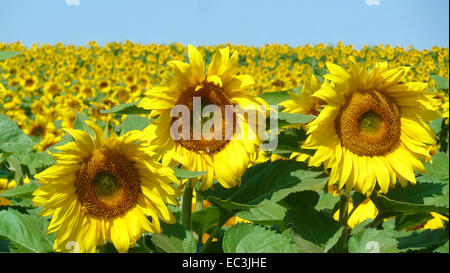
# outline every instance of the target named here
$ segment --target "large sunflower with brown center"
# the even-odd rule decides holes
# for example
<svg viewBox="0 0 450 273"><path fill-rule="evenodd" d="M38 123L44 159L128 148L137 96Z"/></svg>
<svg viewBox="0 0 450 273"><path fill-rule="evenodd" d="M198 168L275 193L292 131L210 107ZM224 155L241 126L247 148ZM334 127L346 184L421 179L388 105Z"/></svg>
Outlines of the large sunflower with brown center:
<svg viewBox="0 0 450 273"><path fill-rule="evenodd" d="M250 75L237 75L238 61L238 54L235 50L230 57L229 47L216 52L206 70L202 55L195 47L189 45L188 52L190 64L174 60L168 64L173 72L167 74L165 86L156 87L145 93L146 97L139 103L139 107L152 110L150 117L158 117L145 131L149 136L149 146L153 149L159 149L164 164L180 163L186 168L195 171L207 171L201 178L202 184L200 189L205 190L213 184L213 179L216 178L224 187L229 188L240 184L241 178L248 166L256 159L261 141L250 127L246 118L239 114L233 115L233 123L225 123L226 107L239 105L244 109L258 109L258 105L267 105L264 101L252 95L248 92L254 81ZM194 98L201 98L201 112L207 104L219 107L222 116L221 129L221 137L207 138L202 134L200 138L195 138L193 134L200 134L193 126L189 126L191 130L188 138L181 138L177 140L171 136L171 125L179 119L170 115L171 109L177 105L185 105L190 111L190 125L193 125L193 120L197 114L193 106ZM243 138L236 137L237 127L245 133ZM203 117L202 126L210 120Z"/></svg>
<svg viewBox="0 0 450 273"><path fill-rule="evenodd" d="M409 68L405 67L400 67L388 69L388 63L378 63L370 71L364 66L358 64L354 57L350 57L351 63L348 70L334 64L326 63L330 73L324 77L331 82L322 86L313 96L326 102L326 106L321 111L318 117L311 123L308 131L309 135L302 148L318 149L309 161L309 165L318 166L323 163L326 168L331 168L329 181L330 185L337 183L340 190L345 184L347 192L353 189L369 196L377 184L384 194L385 193L399 181L402 186L416 182L414 171L426 172L422 162L431 159L429 152L429 147L435 144L435 133L426 123L439 116L426 96L428 84L418 82L404 82L403 79Z"/></svg>
<svg viewBox="0 0 450 273"><path fill-rule="evenodd" d="M56 251L70 251L95 252L97 246L102 245L109 239L119 252L127 252L129 248L133 246L143 232L161 232L159 218L170 223L175 223L175 218L165 204L177 204L175 199L179 194L177 189L171 186L178 181L170 168L155 162L153 158L139 142L143 142L141 131L132 131L120 137L114 135L104 140L104 131L93 122L85 121L95 132L94 138L84 131L78 130L67 130L75 141L56 148L62 152L52 154L59 163L34 176L43 184L34 193L33 201L44 208L39 215L46 216L53 216L47 229L48 233L56 232L54 247Z"/></svg>

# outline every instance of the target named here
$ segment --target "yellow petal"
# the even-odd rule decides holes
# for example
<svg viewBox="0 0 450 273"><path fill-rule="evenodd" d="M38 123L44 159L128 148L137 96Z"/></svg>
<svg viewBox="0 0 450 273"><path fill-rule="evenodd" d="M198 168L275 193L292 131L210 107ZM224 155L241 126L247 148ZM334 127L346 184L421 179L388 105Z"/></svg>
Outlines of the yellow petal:
<svg viewBox="0 0 450 273"><path fill-rule="evenodd" d="M211 82L215 84L217 86L222 87L222 79L217 75L208 75L207 78L207 82Z"/></svg>
<svg viewBox="0 0 450 273"><path fill-rule="evenodd" d="M91 137L85 132L80 130L66 129L65 129L74 139L77 144L78 144L79 148L86 151L90 153L91 152L94 150L94 144Z"/></svg>
<svg viewBox="0 0 450 273"><path fill-rule="evenodd" d="M390 176L387 169L385 165L387 164L383 159L385 158L383 158L375 156L375 157L370 158L370 162L368 163L373 166L374 172L377 178L378 184L380 187L383 194L386 194L389 188Z"/></svg>
<svg viewBox="0 0 450 273"><path fill-rule="evenodd" d="M387 158L393 170L395 170L398 175L407 180L413 183L415 183L416 182L413 169L411 167L400 155L395 151L399 150L397 148L396 150L389 154Z"/></svg>
<svg viewBox="0 0 450 273"><path fill-rule="evenodd" d="M104 136L104 132L102 128L94 122L90 121L91 120L86 120L85 122L88 126L94 130L95 134L94 140L96 148L100 150L103 146Z"/></svg>
<svg viewBox="0 0 450 273"><path fill-rule="evenodd" d="M200 53L194 46L190 45L188 45L188 53L190 61L192 72L194 78L196 83L201 83L205 78L205 66L202 55Z"/></svg>
<svg viewBox="0 0 450 273"><path fill-rule="evenodd" d="M127 225L124 218L122 216L120 217L114 218L114 219L110 221L112 222L111 229L111 240L118 252L123 253L127 252L129 248L130 243L128 229L127 230Z"/></svg>

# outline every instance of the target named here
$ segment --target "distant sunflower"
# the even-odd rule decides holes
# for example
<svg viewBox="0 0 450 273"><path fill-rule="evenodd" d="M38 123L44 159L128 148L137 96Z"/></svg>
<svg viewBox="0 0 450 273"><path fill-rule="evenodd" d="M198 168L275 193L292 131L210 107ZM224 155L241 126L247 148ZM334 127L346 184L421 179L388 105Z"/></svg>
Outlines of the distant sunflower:
<svg viewBox="0 0 450 273"><path fill-rule="evenodd" d="M279 104L284 107L283 112L299 114L312 115L317 116L322 106L325 102L318 98L313 96L314 92L321 88L321 84L313 74L309 79L305 77L303 86L300 94L289 93L290 99L282 102ZM310 156L308 154L293 152L290 158L296 158L297 161L303 161L307 160ZM303 129L307 130L309 124L302 124L300 125Z"/></svg>
<svg viewBox="0 0 450 273"><path fill-rule="evenodd" d="M54 132L55 131L55 127L52 121L50 121L43 115L36 115L34 121L30 121L30 123L24 130L25 133L30 136L33 136L45 138L46 135Z"/></svg>
<svg viewBox="0 0 450 273"><path fill-rule="evenodd" d="M9 181L7 178L0 178L0 193L2 193L7 190L15 188L17 185L17 184L16 180L13 179ZM3 197L0 197L0 206L7 206L11 205L11 200L8 199ZM29 184L30 182L28 175L27 177L26 175L23 179L24 184Z"/></svg>
<svg viewBox="0 0 450 273"><path fill-rule="evenodd" d="M37 77L37 76L32 75L34 76L29 75L31 76L27 76L23 78L22 77L22 82L21 84L24 90L28 92L32 92L36 90L38 85L39 81Z"/></svg>
<svg viewBox="0 0 450 273"><path fill-rule="evenodd" d="M57 95L58 95L62 92L63 88L55 81L48 81L44 86L44 93L51 96L52 98Z"/></svg>
<svg viewBox="0 0 450 273"><path fill-rule="evenodd" d="M245 109L267 104L263 101L247 92L254 83L253 77L246 75L237 75L238 63L238 54L235 50L230 58L229 48L221 49L214 55L205 75L205 64L202 56L196 48L189 44L188 51L190 64L175 60L168 63L173 72L167 75L166 85L153 88L145 93L146 97L139 103L139 107L152 110L150 117L159 116L146 130L150 138L150 146L158 149L163 156L163 163L168 164L175 162L181 163L184 167L194 171L208 171L202 178L201 191L211 187L215 176L222 186L229 188L240 185L241 177L249 165L258 153L260 142L258 136L253 141L249 136L241 140L235 138L234 129L231 136L225 134L225 116L225 105L240 105ZM170 116L171 109L176 105L186 105L190 111L192 123L193 111L193 97L200 97L203 111L203 105L213 104L221 108L222 116L222 139L205 139L193 140L192 129L190 139L174 140L170 134L170 128L175 119ZM246 120L244 126L248 125Z"/></svg>
<svg viewBox="0 0 450 273"><path fill-rule="evenodd" d="M0 178L0 193L2 193L5 191L16 187L16 183L17 184L15 180L8 181L8 179L6 178ZM11 203L12 202L8 199L1 197L0 198L0 206L9 206Z"/></svg>
<svg viewBox="0 0 450 273"><path fill-rule="evenodd" d="M142 139L141 131L132 131L121 137L113 136L105 140L103 131L99 126L90 121L85 121L95 132L94 140L85 131L77 130L67 130L75 140L57 148L62 152L52 154L59 163L34 176L43 184L35 191L33 200L40 206L45 207L39 215L46 216L53 216L47 229L48 233L56 232L54 247L57 251L68 251L68 244L77 243L81 252L95 252L97 246L104 244L106 239L110 240L119 252L126 252L133 245L143 232L161 232L159 217L166 222L174 223L175 219L165 203L177 204L175 199L178 195L178 191L171 184L177 182L172 170L154 161L151 155L144 151L144 147L138 143ZM152 220L147 219L146 215L150 216Z"/></svg>
<svg viewBox="0 0 450 273"><path fill-rule="evenodd" d="M105 79L104 79L99 82L98 81L97 88L101 93L108 93L111 89L111 82L109 80Z"/></svg>
<svg viewBox="0 0 450 273"><path fill-rule="evenodd" d="M289 93L290 99L280 103L284 108L283 112L301 114L318 115L319 111L322 107L321 105L325 103L318 98L313 96L314 92L320 89L321 84L313 74L309 79L305 77L303 86L301 91L299 95L293 93Z"/></svg>
<svg viewBox="0 0 450 273"><path fill-rule="evenodd" d="M327 104L321 111L319 115L310 125L308 132L309 135L302 148L317 150L314 155L309 161L309 165L318 166L323 163L326 168L331 168L329 184L338 183L340 190L345 186L347 192L353 189L366 195L370 194L378 183L383 194L388 191L389 185L394 188L397 178L402 186L406 186L408 182L416 183L414 171L426 172L421 160L430 160L429 147L435 144L435 133L426 123L438 117L438 113L433 108L429 100L425 95L428 84L419 82L403 82L402 80L408 71L408 67L400 67L388 70L388 63L378 63L370 72L356 62L355 58L351 57L351 63L348 71L334 64L326 63L330 73L324 77L332 83L323 86L313 96L323 100Z"/></svg>

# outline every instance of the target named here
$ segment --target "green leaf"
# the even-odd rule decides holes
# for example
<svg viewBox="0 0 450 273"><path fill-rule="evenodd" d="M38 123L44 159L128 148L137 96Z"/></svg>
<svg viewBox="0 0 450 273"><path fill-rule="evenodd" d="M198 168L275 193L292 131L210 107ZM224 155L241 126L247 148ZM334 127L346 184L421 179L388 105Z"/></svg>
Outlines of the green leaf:
<svg viewBox="0 0 450 273"><path fill-rule="evenodd" d="M286 91L281 91L277 92L265 92L258 95L260 97L266 101L269 105L277 105L286 100L289 100L290 98L289 93Z"/></svg>
<svg viewBox="0 0 450 273"><path fill-rule="evenodd" d="M398 231L396 229L396 225L395 220L389 219L384 222L382 226L384 231L390 233L386 233L386 237L387 236L394 238L398 241L398 248L401 252L418 251L429 251L442 245L446 242L448 242L448 231L444 229L436 229L416 230L408 231L404 230Z"/></svg>
<svg viewBox="0 0 450 273"><path fill-rule="evenodd" d="M447 242L441 246L435 249L434 252L441 253L447 253L448 255L449 251L449 242L447 239Z"/></svg>
<svg viewBox="0 0 450 273"><path fill-rule="evenodd" d="M431 75L430 78L434 80L436 83L436 88L440 90L449 90L449 79L438 75Z"/></svg>
<svg viewBox="0 0 450 273"><path fill-rule="evenodd" d="M145 234L144 233L136 243L135 246L129 249L128 253L154 253L154 251L148 247L146 242L146 238L151 237L149 236Z"/></svg>
<svg viewBox="0 0 450 273"><path fill-rule="evenodd" d="M4 153L0 152L0 163L2 163L11 155L13 154L11 153Z"/></svg>
<svg viewBox="0 0 450 273"><path fill-rule="evenodd" d="M338 202L339 202L340 198L339 196L334 196L330 193L325 191L326 190L320 190L319 192L318 190L319 198L319 199L315 207L315 209L316 209L323 212L330 212L329 215L331 215L333 210Z"/></svg>
<svg viewBox="0 0 450 273"><path fill-rule="evenodd" d="M430 182L441 183L443 182L448 184L449 176L449 158L447 154L442 152L438 152L432 157L433 163L427 162L424 165L428 173L422 174L417 177L417 181L424 182Z"/></svg>
<svg viewBox="0 0 450 273"><path fill-rule="evenodd" d="M206 173L206 171L203 172L199 171L192 171L184 169L176 168L171 168L174 170L174 174L177 178L182 179L186 179L198 177Z"/></svg>
<svg viewBox="0 0 450 273"><path fill-rule="evenodd" d="M396 217L395 218L396 230L401 230L415 227L419 225L421 225L425 223L429 220L433 218L430 213L424 212L420 212L422 213L408 214L403 214Z"/></svg>
<svg viewBox="0 0 450 273"><path fill-rule="evenodd" d="M449 236L447 231L443 229L428 229L424 230L420 230L408 232L406 236L397 237L398 243L398 248L403 251L408 250L420 250L437 247L443 244L449 240Z"/></svg>
<svg viewBox="0 0 450 273"><path fill-rule="evenodd" d="M440 117L436 119L435 119L429 123L429 125L437 135L438 134L441 132L442 128L442 123L443 119Z"/></svg>
<svg viewBox="0 0 450 273"><path fill-rule="evenodd" d="M426 213L435 212L443 214L448 216L449 212L448 208L440 206L417 204L410 203L392 200L381 194L376 191L370 198L375 205L379 211L377 218L381 219L390 217L394 216L398 216L402 214L412 214L424 212Z"/></svg>
<svg viewBox="0 0 450 273"><path fill-rule="evenodd" d="M11 201L11 206L14 207L19 207L23 208L30 209L34 207L34 204L31 198L12 198Z"/></svg>
<svg viewBox="0 0 450 273"><path fill-rule="evenodd" d="M286 237L273 231L257 225L241 223L231 226L225 233L223 239L223 249L225 253L292 253L297 252L294 244Z"/></svg>
<svg viewBox="0 0 450 273"><path fill-rule="evenodd" d="M230 227L225 233L223 239L223 247L224 253L234 253L236 250L237 245L238 245L240 240L247 235L251 234L254 230L254 225L251 224L239 223Z"/></svg>
<svg viewBox="0 0 450 273"><path fill-rule="evenodd" d="M239 212L235 215L238 217L243 219L248 220L256 224L267 225L273 225L282 226L284 225L283 220L285 216L287 209L284 207L274 202L269 202L259 207L252 208L248 210Z"/></svg>
<svg viewBox="0 0 450 273"><path fill-rule="evenodd" d="M278 118L290 124L302 124L310 122L311 120L315 118L315 116L311 115L298 114L294 113L279 112L278 114Z"/></svg>
<svg viewBox="0 0 450 273"><path fill-rule="evenodd" d="M148 114L152 111L137 107L138 103L139 102L136 102L132 103L128 103L119 105L107 110L101 110L100 113L105 114L110 114L125 115L123 114L130 115Z"/></svg>
<svg viewBox="0 0 450 273"><path fill-rule="evenodd" d="M17 187L7 190L0 194L0 197L9 198L9 199L14 198L32 198L32 193L40 186L36 183L30 182L32 183L22 185L18 185Z"/></svg>
<svg viewBox="0 0 450 273"><path fill-rule="evenodd" d="M372 229L365 229L355 235L351 236L348 242L348 248L350 253L398 253L398 241L391 237L390 232L382 230Z"/></svg>
<svg viewBox="0 0 450 273"><path fill-rule="evenodd" d="M13 57L21 53L21 51L0 51L0 61L3 60Z"/></svg>
<svg viewBox="0 0 450 273"><path fill-rule="evenodd" d="M127 115L123 123L124 133L126 133L132 130L142 130L147 127L150 123L149 119L146 117L139 116L135 115Z"/></svg>
<svg viewBox="0 0 450 273"><path fill-rule="evenodd" d="M306 140L306 132L301 129L292 128L288 128L283 131L277 136L278 140L278 144L276 148L273 153L282 155L287 154L289 157L291 152L299 152L309 154L314 154L315 150L302 149L300 144Z"/></svg>
<svg viewBox="0 0 450 273"><path fill-rule="evenodd" d="M449 182L447 179L447 184L442 187L442 189L441 194L435 196L425 197L423 198L424 202L424 204L428 205L443 206L447 208L449 208L449 186L448 182Z"/></svg>
<svg viewBox="0 0 450 273"><path fill-rule="evenodd" d="M46 230L48 222L45 218L36 216L21 214L11 208L6 211L0 211L0 237L8 239L10 242L10 248L11 252L23 252L28 253L53 252L53 237L46 234Z"/></svg>
<svg viewBox="0 0 450 273"><path fill-rule="evenodd" d="M428 172L417 177L417 181L420 181L415 185L408 184L406 187L396 187L395 189L391 189L386 196L390 199L398 201L427 205L442 206L448 208L449 206L449 172L448 167L449 161L447 155L444 153L439 153L433 156L433 164L425 163L425 166Z"/></svg>
<svg viewBox="0 0 450 273"><path fill-rule="evenodd" d="M45 208L41 207L32 207L34 208L29 208L25 211L30 215L33 215L38 216L38 214Z"/></svg>
<svg viewBox="0 0 450 273"><path fill-rule="evenodd" d="M301 139L301 135L294 136L285 134L287 130L282 132L277 136L278 140L278 144L275 150L272 151L272 154L276 154L282 156L286 158L290 158L292 153L297 153L311 155L309 156L314 155L315 151L313 150L305 149L301 148L301 145L304 140L305 139ZM288 130L292 129L294 128L290 128Z"/></svg>
<svg viewBox="0 0 450 273"><path fill-rule="evenodd" d="M338 242L342 235L344 228L342 225L335 233L331 238L330 237L326 243L324 248L325 252L327 252L335 246Z"/></svg>
<svg viewBox="0 0 450 273"><path fill-rule="evenodd" d="M74 122L74 129L81 130L87 132L91 135L94 135L94 131L84 122L87 120L89 120L89 118L86 114L82 113L76 112L76 118Z"/></svg>
<svg viewBox="0 0 450 273"><path fill-rule="evenodd" d="M208 231L211 227L217 223L220 213L220 209L216 207L212 206L208 207L199 211L195 211L191 216L191 220L192 230L196 232L199 236L200 237L204 233Z"/></svg>
<svg viewBox="0 0 450 273"><path fill-rule="evenodd" d="M196 249L197 243L195 239L192 235L190 231L180 224L166 224L162 223L162 228L165 233L154 233L151 240L154 245L163 252L168 253L195 253Z"/></svg>
<svg viewBox="0 0 450 273"><path fill-rule="evenodd" d="M7 117L1 114L0 115L0 151L12 153L22 151L31 151L36 143L29 138L25 133L23 133L17 125Z"/></svg>
<svg viewBox="0 0 450 273"><path fill-rule="evenodd" d="M406 187L401 187L399 186L394 189L390 189L386 196L390 199L400 201L413 203L420 204L424 204L424 199L427 197L433 197L438 196L443 194L443 190L446 184L440 183L425 182L421 182L414 185L409 183Z"/></svg>
<svg viewBox="0 0 450 273"><path fill-rule="evenodd" d="M319 199L319 194L315 191L311 191L308 190L299 192L292 193L290 194L281 201L277 203L289 209L294 208L314 208L316 205Z"/></svg>
<svg viewBox="0 0 450 273"><path fill-rule="evenodd" d="M262 205L268 201L276 202L281 200L292 193L307 190L318 190L322 188L327 180L321 169L307 167L307 163L288 160L281 160L279 161L263 163L250 167L242 177L241 186L229 189L225 189L218 183L214 184L213 188L199 193L205 196L206 200L231 213L243 210L247 210Z"/></svg>
<svg viewBox="0 0 450 273"><path fill-rule="evenodd" d="M0 253L4 253L9 252L9 241L5 240L1 240L0 238Z"/></svg>
<svg viewBox="0 0 450 273"><path fill-rule="evenodd" d="M304 239L300 236L296 234L292 229L291 231L291 235L292 239L296 245L297 249L298 249L299 253L324 253L324 252L323 248L309 241Z"/></svg>
<svg viewBox="0 0 450 273"><path fill-rule="evenodd" d="M27 167L31 175L33 175L42 170L55 164L56 164L56 161L46 152L40 153L36 151L32 151L31 153L27 152L20 152L16 154L16 156L19 161L23 166Z"/></svg>
<svg viewBox="0 0 450 273"><path fill-rule="evenodd" d="M365 229L366 229L369 224L373 222L374 219L366 219L355 226L351 231L351 235L355 235Z"/></svg>
<svg viewBox="0 0 450 273"><path fill-rule="evenodd" d="M311 208L302 209L297 207L296 209L290 210L288 212L285 219L286 223L291 224L294 232L302 238L319 246L324 250L328 242L335 234L340 228L340 224L327 216L323 213Z"/></svg>

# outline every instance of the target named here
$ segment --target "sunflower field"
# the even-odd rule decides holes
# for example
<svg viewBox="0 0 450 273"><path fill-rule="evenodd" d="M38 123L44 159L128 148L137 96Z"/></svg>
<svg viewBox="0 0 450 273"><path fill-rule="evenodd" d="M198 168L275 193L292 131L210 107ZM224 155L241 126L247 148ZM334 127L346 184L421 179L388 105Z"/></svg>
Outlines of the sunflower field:
<svg viewBox="0 0 450 273"><path fill-rule="evenodd" d="M293 48L286 45L272 44L260 47L228 45L208 46L141 44L128 41L100 46L94 41L83 47L60 44L24 46L20 43L0 44L0 252L23 253L71 252L196 253L352 253L449 252L449 79L449 49L438 47L421 50L381 44L356 49L351 45L306 45ZM251 116L236 112L232 119L239 125L230 132L225 113L228 106L260 109L257 124L266 130L251 131ZM183 114L173 115L173 109L180 105L193 117L185 120ZM213 124L210 113L214 113L214 137L205 133L205 126ZM172 127L178 124L183 138L174 138ZM239 139L237 129L249 129L246 137ZM274 143L271 149L260 148L269 143ZM195 123L196 116L200 121L200 129Z"/></svg>

